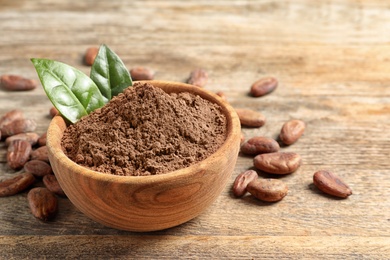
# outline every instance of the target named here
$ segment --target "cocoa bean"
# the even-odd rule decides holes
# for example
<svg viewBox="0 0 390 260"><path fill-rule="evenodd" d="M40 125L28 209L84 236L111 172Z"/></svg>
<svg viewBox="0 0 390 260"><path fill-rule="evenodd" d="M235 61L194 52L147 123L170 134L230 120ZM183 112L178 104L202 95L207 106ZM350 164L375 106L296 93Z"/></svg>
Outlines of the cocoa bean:
<svg viewBox="0 0 390 260"><path fill-rule="evenodd" d="M298 154L291 152L276 152L272 153L268 153L262 154L257 155L254 159L254 166L258 169L268 173L279 174L288 174L293 172L297 170L301 164L301 158Z"/></svg>
<svg viewBox="0 0 390 260"><path fill-rule="evenodd" d="M59 114L58 110L54 107L51 107L49 111L49 114L52 118Z"/></svg>
<svg viewBox="0 0 390 260"><path fill-rule="evenodd" d="M251 87L250 92L252 96L257 97L263 96L270 93L276 89L278 85L278 82L276 78L270 77L267 77L260 79L253 83Z"/></svg>
<svg viewBox="0 0 390 260"><path fill-rule="evenodd" d="M261 113L260 112L249 109L242 109L236 108L238 109L235 109L238 116L240 120L240 122L242 126L253 127L260 127L264 125L266 121L266 120L265 116Z"/></svg>
<svg viewBox="0 0 390 260"><path fill-rule="evenodd" d="M38 140L38 142L37 140L39 146L45 146L46 144L47 137L47 133L46 132L40 136Z"/></svg>
<svg viewBox="0 0 390 260"><path fill-rule="evenodd" d="M283 181L276 179L256 179L248 184L247 189L248 192L258 199L263 201L270 202L276 202L281 200L287 195L288 191L288 187Z"/></svg>
<svg viewBox="0 0 390 260"><path fill-rule="evenodd" d="M8 166L12 169L17 170L22 168L29 159L31 154L32 150L31 144L27 141L23 140L15 140L8 146L7 155L7 160Z"/></svg>
<svg viewBox="0 0 390 260"><path fill-rule="evenodd" d="M42 177L53 173L51 167L47 162L39 160L31 160L26 163L25 162L24 169L25 171L30 173L37 177Z"/></svg>
<svg viewBox="0 0 390 260"><path fill-rule="evenodd" d="M0 119L0 130L4 126L15 120L19 119L23 119L24 117L24 115L22 111L17 109L13 110L12 110L4 114Z"/></svg>
<svg viewBox="0 0 390 260"><path fill-rule="evenodd" d="M32 79L28 79L21 76L15 75L2 75L0 78L0 86L4 89L8 90L9 91L25 91L35 89L37 86L37 81L36 81Z"/></svg>
<svg viewBox="0 0 390 260"><path fill-rule="evenodd" d="M22 133L31 132L35 130L37 125L36 125L35 121L28 119L17 119L5 125L0 129L2 133L3 138Z"/></svg>
<svg viewBox="0 0 390 260"><path fill-rule="evenodd" d="M225 101L227 101L227 98L224 92L220 91L216 92L216 94L217 95L223 99Z"/></svg>
<svg viewBox="0 0 390 260"><path fill-rule="evenodd" d="M50 162L48 156L48 151L46 145L44 146L42 146L36 149L31 152L31 159L34 160L39 160L47 162Z"/></svg>
<svg viewBox="0 0 390 260"><path fill-rule="evenodd" d="M190 73L189 79L188 77L187 83L193 85L200 87L204 87L207 83L208 79L208 75L206 71L202 69L199 68L194 70Z"/></svg>
<svg viewBox="0 0 390 260"><path fill-rule="evenodd" d="M313 182L316 187L323 192L327 194L342 198L346 198L352 194L352 191L337 175L330 171L325 170L321 170L316 172L313 176Z"/></svg>
<svg viewBox="0 0 390 260"><path fill-rule="evenodd" d="M97 47L88 47L86 51L84 56L84 60L85 64L89 66L93 65L95 59L99 51L99 48Z"/></svg>
<svg viewBox="0 0 390 260"><path fill-rule="evenodd" d="M290 120L284 124L281 130L279 137L282 142L287 145L290 145L294 143L301 137L304 132L305 128L305 124L303 121L299 120Z"/></svg>
<svg viewBox="0 0 390 260"><path fill-rule="evenodd" d="M46 188L52 192L56 194L64 197L66 196L60 185L57 180L57 178L52 174L48 174L50 175L45 175L43 178L43 182Z"/></svg>
<svg viewBox="0 0 390 260"><path fill-rule="evenodd" d="M247 191L246 189L248 184L252 181L258 178L258 175L256 171L252 170L247 170L247 171L240 173L236 178L233 185L233 190L232 188L233 194L237 197L242 197Z"/></svg>
<svg viewBox="0 0 390 260"><path fill-rule="evenodd" d="M263 153L270 153L279 151L280 147L277 141L273 140L275 139L260 136L256 136L251 138L241 146L241 151L243 154L250 155L255 155Z"/></svg>
<svg viewBox="0 0 390 260"><path fill-rule="evenodd" d="M27 141L33 146L38 143L39 136L37 133L31 132L29 133L22 133L10 136L5 140L6 145L9 146L13 141L18 140L23 140Z"/></svg>
<svg viewBox="0 0 390 260"><path fill-rule="evenodd" d="M45 221L52 219L56 215L57 211L58 205L57 199L53 193L46 188L42 187L37 187L30 190L27 196L28 203L31 211L34 216L39 219Z"/></svg>
<svg viewBox="0 0 390 260"><path fill-rule="evenodd" d="M35 181L35 177L30 173L23 173L13 177L0 182L0 197L2 197L14 195L19 193L23 191L33 184Z"/></svg>
<svg viewBox="0 0 390 260"><path fill-rule="evenodd" d="M139 66L139 67L132 68L130 71L130 73L132 80L136 81L141 80L151 80L154 78L155 72L152 70L148 68Z"/></svg>

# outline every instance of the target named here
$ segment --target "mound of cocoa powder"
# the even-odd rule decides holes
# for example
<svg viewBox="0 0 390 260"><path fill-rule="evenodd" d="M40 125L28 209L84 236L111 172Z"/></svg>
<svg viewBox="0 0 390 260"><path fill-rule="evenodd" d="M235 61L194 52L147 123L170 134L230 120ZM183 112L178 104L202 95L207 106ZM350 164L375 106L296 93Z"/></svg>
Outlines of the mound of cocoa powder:
<svg viewBox="0 0 390 260"><path fill-rule="evenodd" d="M70 159L81 165L100 172L118 175L151 175L160 174L186 167L204 159L216 151L221 146L225 139L227 126L226 119L222 113L219 106L191 93L167 94L162 90L147 83L137 83L114 98L102 108L96 110L67 128L62 139L62 146L65 153Z"/></svg>

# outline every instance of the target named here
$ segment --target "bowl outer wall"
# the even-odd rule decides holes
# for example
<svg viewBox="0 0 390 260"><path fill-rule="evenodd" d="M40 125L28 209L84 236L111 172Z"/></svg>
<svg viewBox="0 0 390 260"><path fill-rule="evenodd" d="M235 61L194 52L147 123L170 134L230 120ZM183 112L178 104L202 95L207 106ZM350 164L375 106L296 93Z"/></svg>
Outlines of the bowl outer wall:
<svg viewBox="0 0 390 260"><path fill-rule="evenodd" d="M104 225L119 229L133 231L151 231L164 229L181 224L199 215L215 201L226 185L234 169L239 151L241 130L239 119L233 108L226 102L216 95L198 87L182 83L161 81L147 81L155 86L161 88L168 93L185 91L196 94L221 106L223 112L227 118L227 137L223 145L213 154L204 160L188 167L165 174L149 176L119 176L99 173L78 165L69 159L63 152L61 146L61 140L66 124L61 116L56 116L49 125L47 136L47 143L50 161L54 172L62 188L70 200L79 210L92 219Z"/></svg>

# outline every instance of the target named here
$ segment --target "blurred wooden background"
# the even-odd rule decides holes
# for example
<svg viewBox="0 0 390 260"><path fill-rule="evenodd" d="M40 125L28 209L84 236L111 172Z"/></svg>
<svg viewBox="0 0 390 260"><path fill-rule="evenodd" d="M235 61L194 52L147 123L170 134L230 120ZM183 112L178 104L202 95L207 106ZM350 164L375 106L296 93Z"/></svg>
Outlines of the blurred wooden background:
<svg viewBox="0 0 390 260"><path fill-rule="evenodd" d="M205 89L225 92L229 102L235 107L251 108L262 112L268 120L264 127L256 129L243 128L246 137L261 135L276 138L283 123L291 118L300 118L308 124L305 134L297 143L282 150L298 152L303 157L303 164L297 172L282 178L289 185L289 193L281 202L273 204L263 203L250 196L240 199L233 198L230 189L236 175L252 166L252 158L240 156L230 183L215 203L204 214L189 222L169 230L147 233L134 233L110 229L90 220L81 213L66 199L60 199L59 213L54 221L42 223L30 214L25 193L0 199L0 259L39 258L57 259L62 258L162 258L327 259L390 259L390 163L389 159L390 143L390 2L377 0L369 1L346 0L324 1L295 0L277 1L230 1L226 0L210 1L126 1L114 0L108 1L0 0L0 74L15 74L37 79L36 73L29 59L33 57L54 59L74 66L89 74L89 68L81 62L86 48L105 43L119 55L129 69L135 66L147 66L157 71L155 79L185 81L192 69L201 67L208 71L210 79ZM51 106L42 88L27 92L11 92L0 90L0 115L12 109L21 108L28 117L38 121L38 134L44 133L50 121L48 114ZM334 199L319 192L312 184L312 174L322 168L331 169L349 184L354 193L346 200ZM280 82L278 90L262 98L253 98L248 95L250 84L264 76L275 76ZM15 173L6 166L4 142L0 146L0 179L7 178Z"/></svg>

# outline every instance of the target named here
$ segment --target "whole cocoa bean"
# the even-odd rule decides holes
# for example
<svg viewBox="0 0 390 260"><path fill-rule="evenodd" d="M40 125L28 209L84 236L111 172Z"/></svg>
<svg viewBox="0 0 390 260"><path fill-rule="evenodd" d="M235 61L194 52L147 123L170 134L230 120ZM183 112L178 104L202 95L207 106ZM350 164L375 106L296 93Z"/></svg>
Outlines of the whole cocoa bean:
<svg viewBox="0 0 390 260"><path fill-rule="evenodd" d="M31 132L35 130L37 125L36 125L35 121L28 119L17 119L5 125L0 129L2 133L3 138L22 133Z"/></svg>
<svg viewBox="0 0 390 260"><path fill-rule="evenodd" d="M8 146L7 155L7 160L8 166L12 169L17 170L23 168L23 167L28 160L29 160L32 149L31 145L28 141L22 140L15 140Z"/></svg>
<svg viewBox="0 0 390 260"><path fill-rule="evenodd" d="M256 179L248 184L247 189L248 192L258 199L263 201L270 202L276 202L281 200L287 195L288 191L288 187L283 181L276 179Z"/></svg>
<svg viewBox="0 0 390 260"><path fill-rule="evenodd" d="M270 77L267 77L260 79L253 83L251 87L250 92L252 96L257 97L263 96L270 93L276 89L278 85L278 82L276 78Z"/></svg>
<svg viewBox="0 0 390 260"><path fill-rule="evenodd" d="M298 154L291 152L276 152L272 153L268 153L262 154L257 155L254 159L254 166L258 169L268 173L279 174L288 174L293 172L297 170L301 164L301 158Z"/></svg>
<svg viewBox="0 0 390 260"><path fill-rule="evenodd" d="M303 121L299 120L290 120L284 124L281 130L279 137L282 142L287 145L290 145L294 143L301 137L304 132L305 128L305 124Z"/></svg>
<svg viewBox="0 0 390 260"><path fill-rule="evenodd" d="M53 173L51 167L47 162L39 160L31 160L26 163L25 162L24 169L25 171L30 173L37 177L42 177Z"/></svg>
<svg viewBox="0 0 390 260"><path fill-rule="evenodd" d="M64 197L66 196L60 185L57 180L57 178L52 174L48 174L50 175L45 175L43 178L43 182L46 188L52 192L56 194Z"/></svg>
<svg viewBox="0 0 390 260"><path fill-rule="evenodd" d="M99 51L99 48L97 47L88 47L86 51L84 56L84 60L85 64L90 66L93 65L95 59Z"/></svg>
<svg viewBox="0 0 390 260"><path fill-rule="evenodd" d="M33 215L37 218L41 220L46 221L51 219L55 216L57 212L58 204L57 199L53 193L46 188L42 187L37 187L30 190L27 196L29 206Z"/></svg>
<svg viewBox="0 0 390 260"><path fill-rule="evenodd" d="M48 152L46 145L44 146L42 146L36 149L31 152L31 159L34 160L39 160L47 162L51 162L49 161Z"/></svg>
<svg viewBox="0 0 390 260"><path fill-rule="evenodd" d="M58 110L54 107L51 107L49 111L49 114L52 118L59 114Z"/></svg>
<svg viewBox="0 0 390 260"><path fill-rule="evenodd" d="M32 79L28 79L21 76L15 75L2 75L0 78L0 86L4 89L11 91L25 91L35 89L37 86L37 81L36 81Z"/></svg>
<svg viewBox="0 0 390 260"><path fill-rule="evenodd" d="M243 154L250 155L255 155L263 153L270 153L279 151L280 147L277 141L273 140L275 139L260 136L256 136L251 138L241 146L241 151Z"/></svg>
<svg viewBox="0 0 390 260"><path fill-rule="evenodd" d="M139 67L132 68L130 71L130 73L132 80L136 81L141 80L151 80L154 78L155 72L149 68L139 66Z"/></svg>
<svg viewBox="0 0 390 260"><path fill-rule="evenodd" d="M38 139L38 141L37 141L39 146L45 146L46 144L47 137L47 133L46 132L42 134Z"/></svg>
<svg viewBox="0 0 390 260"><path fill-rule="evenodd" d="M256 171L252 170L247 170L247 171L240 173L236 178L233 185L233 190L232 188L233 194L237 197L242 197L244 194L245 196L247 186L250 182L258 178L258 175Z"/></svg>
<svg viewBox="0 0 390 260"><path fill-rule="evenodd" d="M29 133L22 133L10 136L5 140L6 145L9 146L10 144L11 143L16 140L23 140L28 141L33 147L36 143L37 144L39 136L37 133L31 132Z"/></svg>
<svg viewBox="0 0 390 260"><path fill-rule="evenodd" d="M224 92L220 91L216 92L216 94L217 95L223 99L225 101L227 101L227 98Z"/></svg>
<svg viewBox="0 0 390 260"><path fill-rule="evenodd" d="M240 120L241 125L249 127L260 127L264 125L266 121L266 120L265 116L261 113L260 112L249 109L241 109L237 108L235 110Z"/></svg>
<svg viewBox="0 0 390 260"><path fill-rule="evenodd" d="M22 111L17 109L13 110L12 110L4 114L0 119L0 130L4 126L15 120L19 119L23 119L24 117L24 115Z"/></svg>
<svg viewBox="0 0 390 260"><path fill-rule="evenodd" d="M23 191L33 184L35 181L35 177L30 173L22 173L6 180L0 182L0 197L2 197L14 195Z"/></svg>
<svg viewBox="0 0 390 260"><path fill-rule="evenodd" d="M313 176L313 182L316 187L323 192L327 194L342 198L346 198L352 194L352 191L338 176L331 172L326 170L321 170L316 172Z"/></svg>
<svg viewBox="0 0 390 260"><path fill-rule="evenodd" d="M188 77L187 83L193 85L200 87L204 87L207 83L208 79L208 75L206 71L202 69L199 68L194 70L190 73L189 79Z"/></svg>

